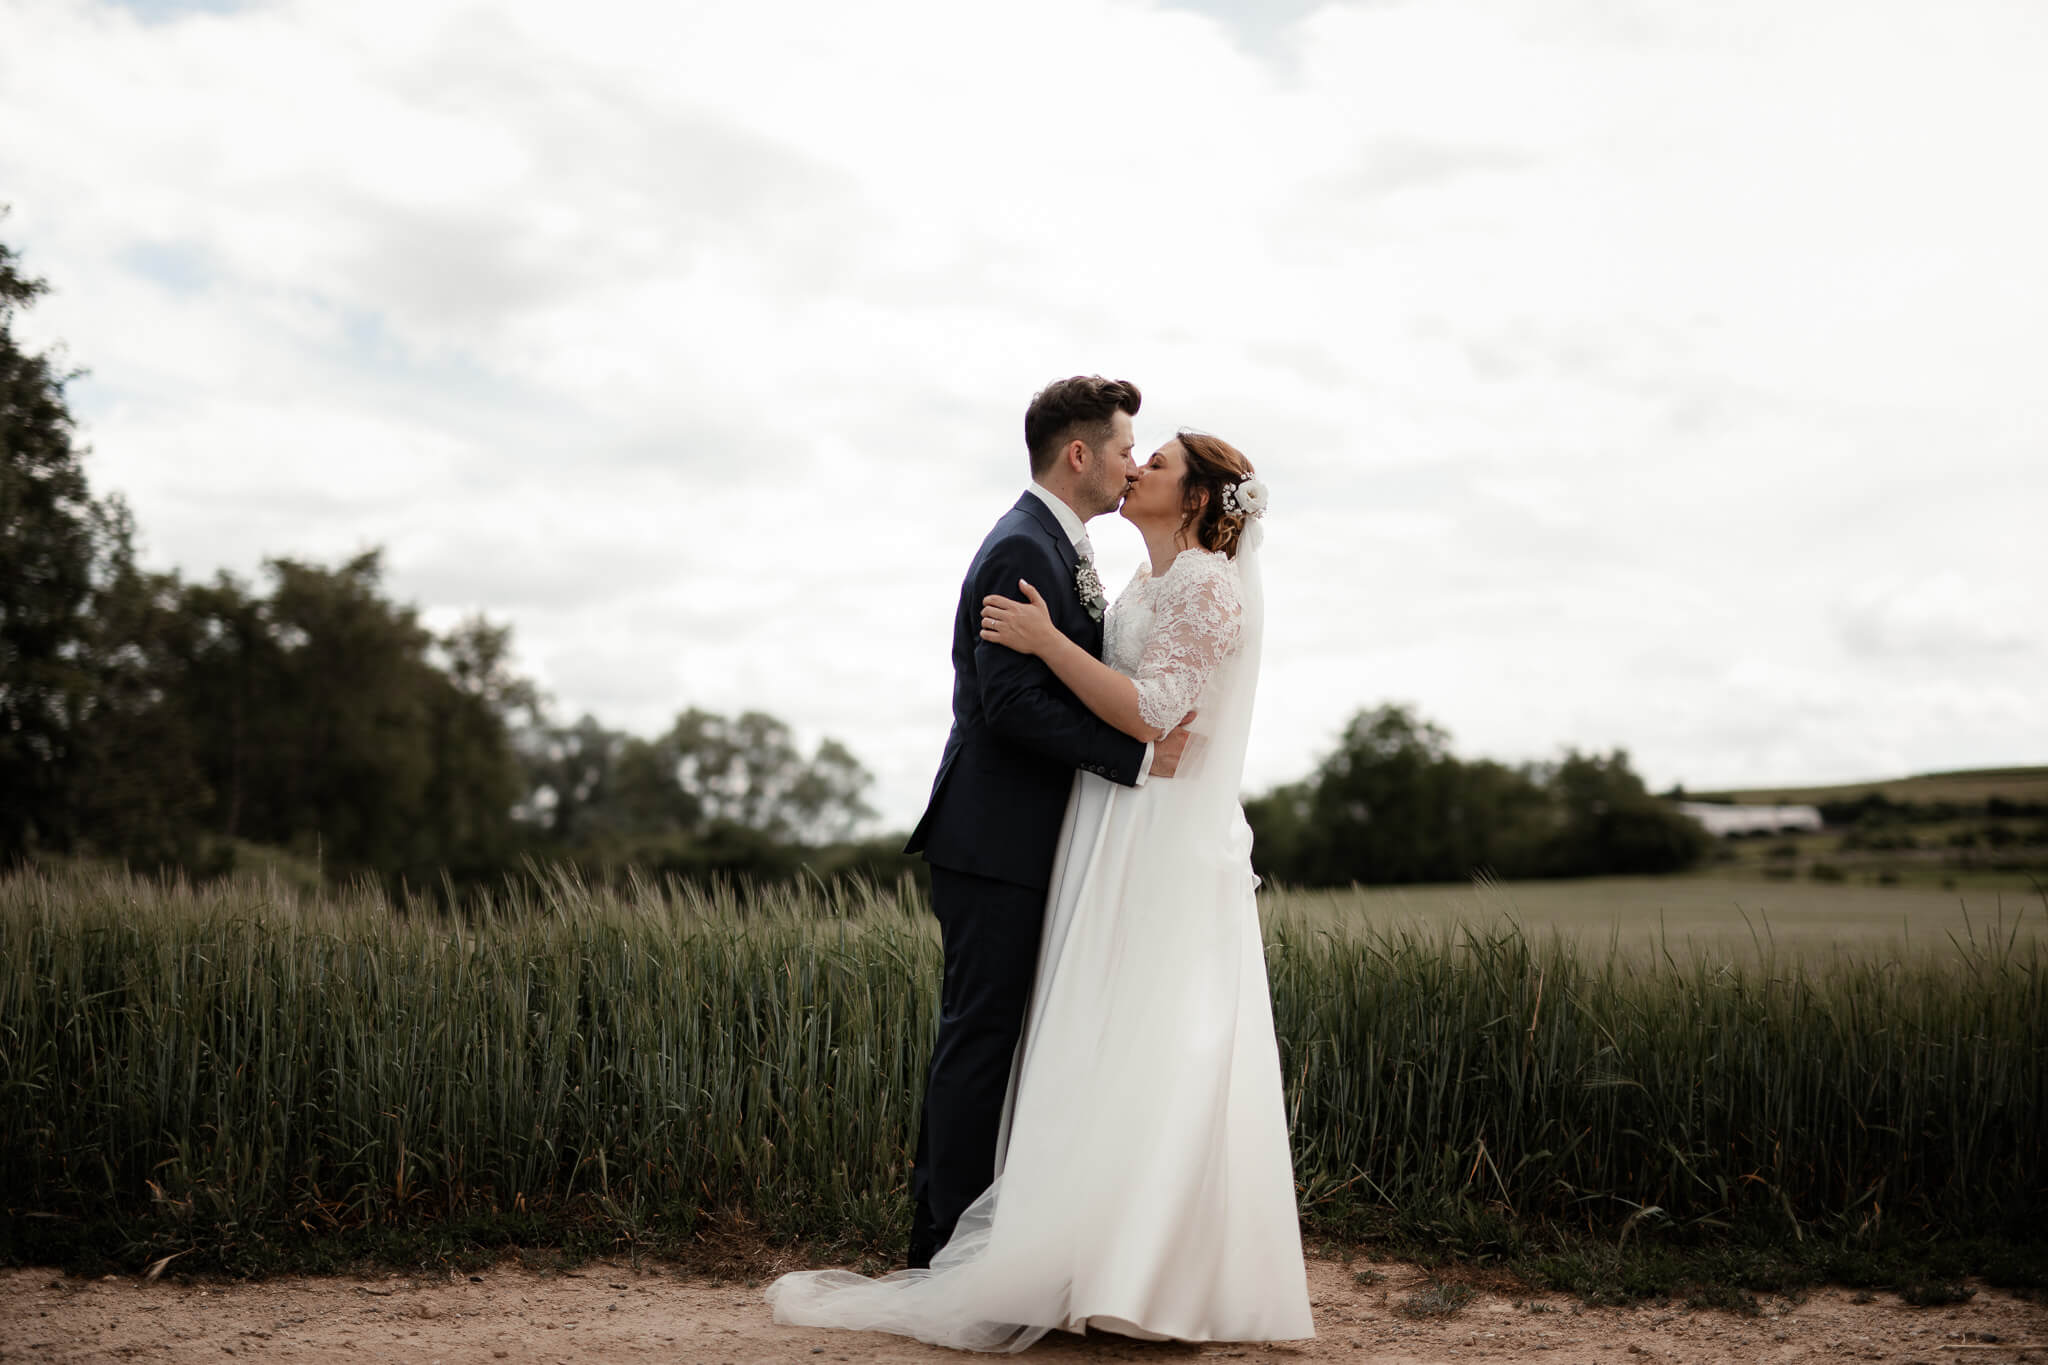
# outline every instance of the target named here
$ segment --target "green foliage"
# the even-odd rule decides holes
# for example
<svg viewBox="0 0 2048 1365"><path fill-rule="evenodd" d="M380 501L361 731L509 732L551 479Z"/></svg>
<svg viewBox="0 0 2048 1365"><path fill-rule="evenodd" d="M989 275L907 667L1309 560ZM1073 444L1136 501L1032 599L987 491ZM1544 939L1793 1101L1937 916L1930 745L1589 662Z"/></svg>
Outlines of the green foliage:
<svg viewBox="0 0 2048 1365"><path fill-rule="evenodd" d="M339 878L359 874L432 880L446 870L489 876L518 856L521 835L511 813L525 786L507 727L512 711L533 704L532 687L509 673L509 631L475 618L439 639L381 593L381 557L372 551L331 570L290 560L270 561L271 591L261 595L228 574L205 586L139 572L125 562L101 594L86 637L93 684L64 773L74 793L75 847L107 857L210 874L231 870L238 846L290 850Z"/></svg>
<svg viewBox="0 0 2048 1365"><path fill-rule="evenodd" d="M585 845L606 858L657 867L683 850L701 853L726 846L773 848L845 842L872 811L863 798L873 779L840 742L825 738L808 758L800 752L789 726L772 716L750 710L733 719L693 707L679 715L669 730L651 741L607 729L591 715L566 728L537 723L518 738L527 766L532 816L554 842L572 848Z"/></svg>
<svg viewBox="0 0 2048 1365"><path fill-rule="evenodd" d="M190 622L183 688L174 697L201 737L198 750L217 801L204 815L219 835L315 853L338 873L394 874L501 848L510 832L509 810L519 792L504 729L478 693L461 689L432 660L436 642L410 608L395 606L381 595L381 557L369 551L331 570L291 560L271 560L272 592L260 598L230 576L183 593L179 604Z"/></svg>
<svg viewBox="0 0 2048 1365"><path fill-rule="evenodd" d="M82 733L97 705L97 671L109 664L94 617L97 600L111 581L128 571L132 528L119 501L98 502L91 498L64 390L68 377L46 356L24 352L14 335L12 321L48 287L20 271L16 254L0 244L0 866L35 851L72 848L80 819L75 773Z"/></svg>
<svg viewBox="0 0 2048 1365"><path fill-rule="evenodd" d="M1276 790L1245 805L1255 836L1255 860L1261 874L1299 885L1385 884L1465 880L1477 872L1511 878L1663 873L1691 867L1704 857L1712 842L1700 827L1649 794L1621 751L1603 757L1569 752L1555 764L1511 768L1487 761L1464 762L1450 754L1448 733L1403 706L1389 705L1355 715L1334 750L1307 781Z"/></svg>
<svg viewBox="0 0 2048 1365"><path fill-rule="evenodd" d="M0 886L0 1259L112 1257L129 1266L189 1247L191 1268L291 1264L388 1231L445 1249L516 1237L619 1250L679 1245L708 1219L739 1213L767 1232L888 1252L907 1226L906 1162L936 1011L939 944L917 896L814 881L749 895L679 884L594 890L567 878L446 913L365 890L315 901L241 881L206 891L115 877L17 875ZM1305 1222L1320 1235L1392 1238L1526 1267L1670 1292L1685 1280L1666 1252L1721 1245L1728 1266L1712 1278L1766 1293L1797 1275L1744 1240L1761 1229L1805 1247L1800 1264L1900 1284L1911 1268L1887 1247L1975 1235L2037 1246L2048 1218L2048 982L2038 941L1963 942L1941 956L1737 961L1591 952L1515 930L1359 930L1275 912L1267 952ZM1931 1282L1994 1269L1980 1257L1910 1272ZM2041 1280L2039 1255L1998 1271L2017 1284Z"/></svg>
<svg viewBox="0 0 2048 1365"><path fill-rule="evenodd" d="M2048 816L2048 800L2032 794L2010 795L1984 792L1984 788L2001 778L1999 769L1977 774L1958 774L1946 786L1936 779L1914 779L1895 785L1900 793L1916 791L1916 783L1925 785L1925 793L1918 796L1895 794L1882 790L1854 790L1815 801L1827 824L1853 825L1864 831L1901 831L1907 826L1945 823L1964 818L1985 817L1995 820L2032 816ZM2004 776L2020 794L2039 792L2048 769L2009 770Z"/></svg>

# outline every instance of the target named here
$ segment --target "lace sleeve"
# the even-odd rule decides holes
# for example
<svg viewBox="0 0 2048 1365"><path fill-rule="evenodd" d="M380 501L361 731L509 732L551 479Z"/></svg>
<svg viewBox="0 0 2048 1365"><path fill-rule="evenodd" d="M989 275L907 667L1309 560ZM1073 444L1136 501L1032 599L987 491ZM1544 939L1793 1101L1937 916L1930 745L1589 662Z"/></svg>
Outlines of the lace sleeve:
<svg viewBox="0 0 2048 1365"><path fill-rule="evenodd" d="M1193 706L1211 674L1238 643L1241 626L1241 605L1226 557L1204 554L1199 563L1185 566L1177 563L1162 583L1153 626L1135 676L1140 717L1147 724L1163 730L1175 725Z"/></svg>

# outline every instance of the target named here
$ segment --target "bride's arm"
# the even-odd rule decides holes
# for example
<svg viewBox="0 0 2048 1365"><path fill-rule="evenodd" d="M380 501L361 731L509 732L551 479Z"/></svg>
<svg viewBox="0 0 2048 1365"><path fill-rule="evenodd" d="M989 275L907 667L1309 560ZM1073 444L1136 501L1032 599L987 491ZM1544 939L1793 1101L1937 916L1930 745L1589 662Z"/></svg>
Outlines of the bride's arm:
<svg viewBox="0 0 2048 1365"><path fill-rule="evenodd" d="M1154 624L1134 676L1129 678L1104 665L1054 627L1038 593L1027 583L1019 582L1029 601L1021 604L993 594L984 598L982 639L1038 655L1090 710L1111 726L1137 738L1153 737L1176 725L1183 725L1212 672L1236 648L1241 626L1241 607L1233 577L1219 560L1199 560L1164 584L1156 607Z"/></svg>
<svg viewBox="0 0 2048 1365"><path fill-rule="evenodd" d="M1158 741L1168 729L1146 723L1140 713L1139 691L1132 679L1109 667L1054 626L1040 594L1029 582L1018 580L1027 601L1020 603L996 594L984 599L981 639L1039 657L1091 712L1115 729L1145 742Z"/></svg>

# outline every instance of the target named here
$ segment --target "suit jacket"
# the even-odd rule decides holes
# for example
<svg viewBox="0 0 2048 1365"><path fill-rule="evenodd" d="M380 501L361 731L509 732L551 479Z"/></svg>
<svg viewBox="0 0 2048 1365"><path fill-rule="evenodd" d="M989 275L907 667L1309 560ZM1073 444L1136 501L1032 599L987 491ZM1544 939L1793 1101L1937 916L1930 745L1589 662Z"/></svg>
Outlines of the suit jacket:
<svg viewBox="0 0 2048 1365"><path fill-rule="evenodd" d="M1124 785L1136 785L1147 746L1095 717L1041 660L980 639L981 600L991 592L1021 599L1020 577L1040 590L1056 628L1100 658L1103 624L1091 618L1074 590L1078 555L1051 510L1028 490L984 538L962 585L953 629L953 722L926 810L905 848L935 865L1033 889L1045 890L1075 769L1089 771Z"/></svg>

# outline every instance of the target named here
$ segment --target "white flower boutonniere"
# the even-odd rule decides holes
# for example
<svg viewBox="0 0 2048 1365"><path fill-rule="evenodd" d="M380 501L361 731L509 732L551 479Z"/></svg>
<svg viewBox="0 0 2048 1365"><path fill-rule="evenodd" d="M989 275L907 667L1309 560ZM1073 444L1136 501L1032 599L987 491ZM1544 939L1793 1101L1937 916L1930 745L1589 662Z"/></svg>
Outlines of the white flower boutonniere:
<svg viewBox="0 0 2048 1365"><path fill-rule="evenodd" d="M1078 560L1075 572L1076 595L1086 608L1092 620L1101 622L1107 603L1102 584L1091 559L1085 557Z"/></svg>

